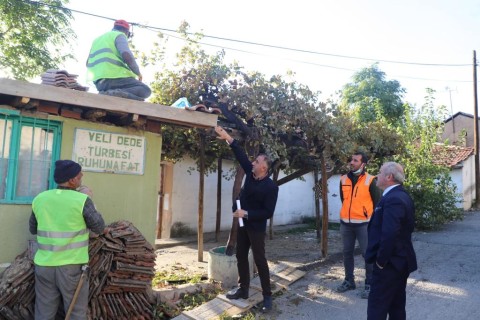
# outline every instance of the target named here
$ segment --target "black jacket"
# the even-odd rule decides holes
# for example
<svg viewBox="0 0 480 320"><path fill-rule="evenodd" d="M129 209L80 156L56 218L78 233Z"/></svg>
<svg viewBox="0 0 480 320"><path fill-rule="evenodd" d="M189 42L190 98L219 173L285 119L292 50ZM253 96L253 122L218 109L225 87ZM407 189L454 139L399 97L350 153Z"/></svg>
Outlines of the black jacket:
<svg viewBox="0 0 480 320"><path fill-rule="evenodd" d="M237 160L245 171L246 175L245 181L239 196L240 199L241 209L248 211L248 219L244 219L244 226L255 231L265 232L266 228L267 220L273 216L278 196L278 186L268 176L260 180L254 179L252 171L253 166L243 149L235 139L230 145L234 153ZM234 202L232 209L235 212L237 208Z"/></svg>

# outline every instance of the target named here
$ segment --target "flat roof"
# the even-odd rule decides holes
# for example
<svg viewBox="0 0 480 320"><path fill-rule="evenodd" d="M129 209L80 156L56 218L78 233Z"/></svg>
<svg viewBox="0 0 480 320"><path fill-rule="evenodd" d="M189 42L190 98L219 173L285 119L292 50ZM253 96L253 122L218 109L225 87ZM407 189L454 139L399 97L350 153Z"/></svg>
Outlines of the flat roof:
<svg viewBox="0 0 480 320"><path fill-rule="evenodd" d="M53 102L86 108L98 109L115 112L121 112L129 114L136 114L144 116L148 119L160 122L199 128L210 128L217 125L218 115L195 111L190 111L183 109L140 101L110 96L103 95L48 85L31 83L24 81L0 78L0 95L7 95Z"/></svg>

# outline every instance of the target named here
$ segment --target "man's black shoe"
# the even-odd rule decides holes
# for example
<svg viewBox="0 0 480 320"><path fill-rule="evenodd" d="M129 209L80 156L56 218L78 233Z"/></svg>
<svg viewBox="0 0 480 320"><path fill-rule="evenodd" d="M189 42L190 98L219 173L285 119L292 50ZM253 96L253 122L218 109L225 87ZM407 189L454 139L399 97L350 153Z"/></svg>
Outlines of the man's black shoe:
<svg viewBox="0 0 480 320"><path fill-rule="evenodd" d="M246 289L239 287L236 291L232 293L229 293L225 296L229 299L234 299L232 300L241 299L248 299L248 289Z"/></svg>
<svg viewBox="0 0 480 320"><path fill-rule="evenodd" d="M263 302L263 306L261 310L263 313L267 313L271 311L273 306L272 305L272 297L270 296L266 296L262 297L264 298Z"/></svg>

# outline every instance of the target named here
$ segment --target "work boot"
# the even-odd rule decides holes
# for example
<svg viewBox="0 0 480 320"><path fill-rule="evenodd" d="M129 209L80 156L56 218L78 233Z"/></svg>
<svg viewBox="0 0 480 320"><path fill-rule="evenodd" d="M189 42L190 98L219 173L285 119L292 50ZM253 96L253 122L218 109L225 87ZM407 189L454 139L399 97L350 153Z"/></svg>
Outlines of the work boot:
<svg viewBox="0 0 480 320"><path fill-rule="evenodd" d="M263 296L263 306L261 310L263 313L267 313L271 311L272 309L272 296Z"/></svg>
<svg viewBox="0 0 480 320"><path fill-rule="evenodd" d="M368 299L370 291L370 285L366 284L365 285L364 289L361 293L361 298L364 299Z"/></svg>
<svg viewBox="0 0 480 320"><path fill-rule="evenodd" d="M342 284L336 288L336 291L340 293L341 293L345 292L349 290L353 290L356 288L355 283L348 280L344 280Z"/></svg>
<svg viewBox="0 0 480 320"><path fill-rule="evenodd" d="M124 98L131 99L131 97L128 93L123 91L119 89L111 89L113 90L101 91L100 90L99 94L113 96Z"/></svg>
<svg viewBox="0 0 480 320"><path fill-rule="evenodd" d="M239 287L233 293L233 290L228 293L227 293L226 297L229 299L234 299L232 300L241 299L248 299L248 289L245 289L241 287Z"/></svg>

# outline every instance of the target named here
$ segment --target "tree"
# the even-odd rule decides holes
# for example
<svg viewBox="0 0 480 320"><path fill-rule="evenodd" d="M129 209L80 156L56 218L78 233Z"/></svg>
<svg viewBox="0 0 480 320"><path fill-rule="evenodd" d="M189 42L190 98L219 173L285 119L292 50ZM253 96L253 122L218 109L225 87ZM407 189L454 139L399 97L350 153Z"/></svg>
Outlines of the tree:
<svg viewBox="0 0 480 320"><path fill-rule="evenodd" d="M335 106L319 102L319 93L311 91L308 87L293 81L288 81L278 75L267 78L259 72L248 72L236 63L228 65L223 62L225 52L219 52L214 55L207 55L196 43L201 37L200 33L189 37L188 24L184 23L180 28L180 32L188 42L177 56L178 61L173 68L164 66L156 75L156 80L152 84L153 102L169 105L181 97L185 97L193 104L202 103L206 104L213 103L224 110L223 115L227 122L234 123L244 136L249 136L247 149L254 150L252 156L259 152L266 152L274 159L283 164L282 168L287 171L308 166L313 167L324 150L333 144L340 146L349 145L342 142L349 139L341 129L349 120L341 115L334 117ZM162 153L171 160L179 159L187 154L196 159L198 144L193 130L164 127L164 149ZM215 160L219 155L217 151L224 152L209 143L206 153L212 155L211 159L207 159L207 165L215 166ZM341 148L330 147L332 154ZM231 153L227 150L224 155Z"/></svg>
<svg viewBox="0 0 480 320"><path fill-rule="evenodd" d="M69 2L65 0L45 0L41 3L32 1L14 0L2 0L0 4L0 66L6 75L12 76L17 79L26 79L34 77L51 68L56 68L66 60L73 57L64 47L70 39L74 39L75 35L71 29L69 21L72 17L69 10L62 8L63 4Z"/></svg>
<svg viewBox="0 0 480 320"><path fill-rule="evenodd" d="M187 41L187 45L181 49L174 67L164 65L156 75L156 81L152 84L153 102L169 105L181 97L185 97L193 104L204 104L222 109L221 121L240 133L247 153L254 158L259 152L264 152L275 160L273 178L275 182L281 169L288 173L297 171L289 177L298 177L315 169L325 156L332 164L339 156L336 152L352 144L344 142L350 139L343 129L351 121L335 110L336 106L319 102L319 93L311 91L308 87L289 79L294 74L289 74L285 77L277 75L268 78L261 73L245 71L238 63L225 64L223 51L213 55L206 54L197 44L202 35L189 36L187 23L180 27L180 32ZM164 136L162 155L174 160L188 154L198 161L199 144L196 131L175 127L165 126L162 131ZM219 157L231 157L231 152L224 143L206 143L206 165L213 169ZM239 192L244 174L242 170L238 170L235 176L232 198L236 198ZM227 248L227 254L232 252L236 226L235 220L232 225L232 231ZM154 57L162 55L153 53Z"/></svg>
<svg viewBox="0 0 480 320"><path fill-rule="evenodd" d="M433 160L433 147L443 129L443 119L446 114L446 107L434 107L434 91L428 88L425 104L418 109L402 103L401 96L404 91L398 81L385 81L385 74L378 69L376 64L355 74L353 83L347 84L342 93L341 107L348 114L352 114L356 120L349 131L352 139L357 147L373 156L369 169L371 173L375 173L381 164L392 159L404 165L406 177L405 186L412 196L416 207L416 226L420 229L435 229L449 221L461 218L461 210L456 207L458 200L458 195L449 173L449 168L435 164Z"/></svg>
<svg viewBox="0 0 480 320"><path fill-rule="evenodd" d="M403 95L405 91L396 80L387 81L385 78L385 73L379 70L377 63L368 68L365 68L354 74L352 83L345 85L342 91L340 104L344 111L352 113L357 121L364 123L375 121L381 118L386 119L387 123L398 125L402 123L405 109L402 100Z"/></svg>
<svg viewBox="0 0 480 320"><path fill-rule="evenodd" d="M405 120L405 126L401 128L403 137L406 144L406 153L397 154L394 159L405 166L406 181L405 186L413 198L416 208L416 227L423 230L436 229L449 221L461 219L463 211L456 207L459 198L456 187L451 178L447 167L434 164L432 150L443 129L443 120L447 114L445 106L434 108L434 90L428 89L425 103L418 111L408 105Z"/></svg>

